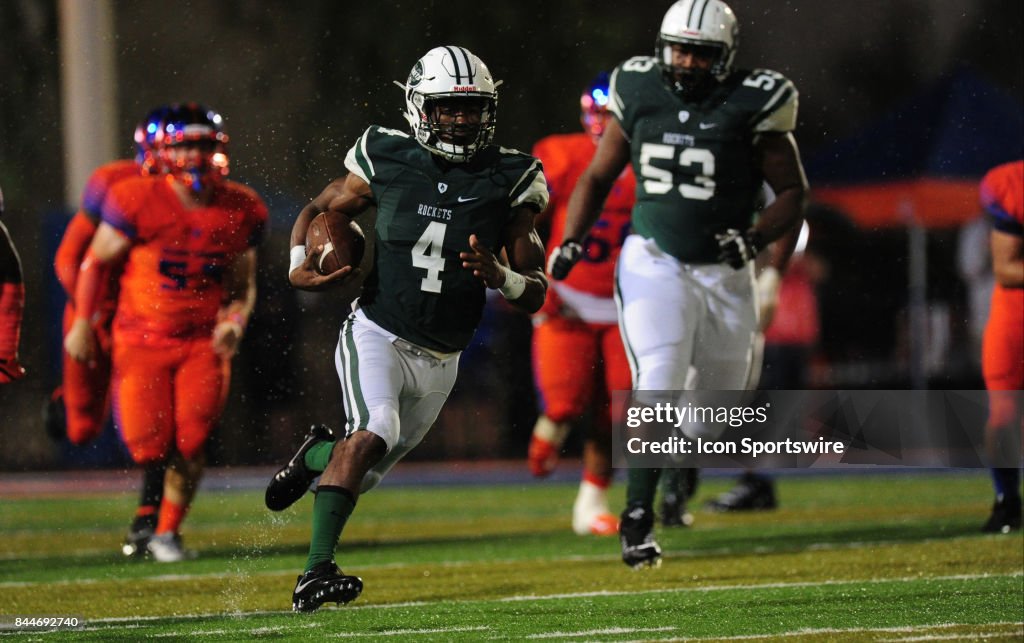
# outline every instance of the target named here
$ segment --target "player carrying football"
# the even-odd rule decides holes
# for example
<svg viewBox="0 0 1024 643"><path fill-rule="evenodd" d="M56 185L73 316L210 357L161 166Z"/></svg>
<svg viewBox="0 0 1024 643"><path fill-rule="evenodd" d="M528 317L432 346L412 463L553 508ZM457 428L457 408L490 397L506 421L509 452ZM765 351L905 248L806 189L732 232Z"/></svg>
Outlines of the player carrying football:
<svg viewBox="0 0 1024 643"><path fill-rule="evenodd" d="M194 496L203 467L203 447L222 410L228 385L231 364L255 301L256 248L262 237L268 211L259 196L246 186L227 180L226 136L220 114L192 102L171 108L163 121L161 159L168 174L125 179L112 187L102 207L102 219L80 269L75 294L75 320L64 342L69 355L81 361L91 360L97 347L92 325L102 287L116 261L125 261L113 327L113 408L118 427L134 461L141 466L167 461L166 485L153 537L148 541L147 550L158 562L174 562L187 557L178 531Z"/></svg>
<svg viewBox="0 0 1024 643"><path fill-rule="evenodd" d="M514 305L531 314L542 306L547 286L543 271L543 247L533 226L534 216L546 206L548 195L540 163L534 157L491 144L495 129L498 85L482 60L460 46L434 47L417 61L404 85L406 116L413 134L371 125L359 138L344 159L348 174L334 181L300 212L292 230L292 261L289 278L294 287L314 291L352 279L350 266L324 277L313 270L321 249L306 256L304 242L309 221L323 211L354 217L376 206L376 253L356 307L343 324L335 356L347 413L345 437L336 441L326 427L316 427L296 455L271 481L265 494L268 508L279 511L293 504L322 471L313 506L312 538L306 565L295 586L291 600L296 611L313 612L325 602L347 603L359 596L363 581L340 571L334 560L337 542L361 494L373 488L402 457L418 444L435 420L455 382L458 359L480 323L487 288L497 289ZM510 266L498 258L504 250Z"/></svg>
<svg viewBox="0 0 1024 643"><path fill-rule="evenodd" d="M572 193L562 245L548 264L553 278L563 279L581 256L580 242L598 216L609 189L629 161L638 179L632 233L625 241L618 265L619 322L633 373L635 391L742 390L747 385L757 321L752 260L758 251L801 223L807 186L792 132L796 124L797 92L790 80L771 70L733 70L739 28L732 10L720 0L678 0L664 15L654 57L632 57L613 71L609 108L615 117L607 127L594 158ZM658 469L630 469L626 505L619 522L623 561L632 567L659 564L661 552L653 536L653 505ZM782 271L793 246L775 243L772 265ZM776 199L755 220L764 181L775 191Z"/></svg>

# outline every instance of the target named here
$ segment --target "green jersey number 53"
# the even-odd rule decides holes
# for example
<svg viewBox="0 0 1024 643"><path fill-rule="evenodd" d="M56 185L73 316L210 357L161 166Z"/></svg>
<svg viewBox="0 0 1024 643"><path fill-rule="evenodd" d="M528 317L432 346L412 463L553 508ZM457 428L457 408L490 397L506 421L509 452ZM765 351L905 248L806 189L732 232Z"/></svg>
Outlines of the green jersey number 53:
<svg viewBox="0 0 1024 643"><path fill-rule="evenodd" d="M679 155L678 164L684 167L697 167L698 172L694 177L694 184L682 183L677 187L683 198L699 200L708 200L714 195L715 185L713 178L715 171L715 159L711 150L699 148L685 148ZM673 175L670 170L656 167L651 163L652 159L662 159L670 161L675 158L675 146L656 143L643 143L641 147L640 164L644 189L649 194L666 194L673 188Z"/></svg>

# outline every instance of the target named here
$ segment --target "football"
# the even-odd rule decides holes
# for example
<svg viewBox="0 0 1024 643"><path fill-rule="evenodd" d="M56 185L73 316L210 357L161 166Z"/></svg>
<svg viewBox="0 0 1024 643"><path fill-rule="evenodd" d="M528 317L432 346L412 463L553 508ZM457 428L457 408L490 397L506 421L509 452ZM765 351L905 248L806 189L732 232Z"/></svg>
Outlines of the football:
<svg viewBox="0 0 1024 643"><path fill-rule="evenodd" d="M365 251L365 237L359 225L344 214L333 212L324 212L314 218L307 229L305 246L307 254L314 252L317 246L323 245L324 249L316 266L317 271L323 275L328 275L346 266L358 267Z"/></svg>

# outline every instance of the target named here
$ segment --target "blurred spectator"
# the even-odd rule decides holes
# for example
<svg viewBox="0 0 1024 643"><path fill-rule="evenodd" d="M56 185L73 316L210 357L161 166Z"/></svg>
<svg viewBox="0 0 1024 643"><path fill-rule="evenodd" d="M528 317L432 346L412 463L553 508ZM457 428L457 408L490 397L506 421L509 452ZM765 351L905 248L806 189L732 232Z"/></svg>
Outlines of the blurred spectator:
<svg viewBox="0 0 1024 643"><path fill-rule="evenodd" d="M967 327L971 346L969 353L976 368L980 369L982 340L989 313L990 304L995 283L992 271L992 260L990 248L991 223L987 217L979 216L961 228L958 238L956 260L958 274L965 284L968 309Z"/></svg>
<svg viewBox="0 0 1024 643"><path fill-rule="evenodd" d="M766 311L762 308L762 322L765 326L762 341L762 357L758 388L762 390L801 390L808 387L812 356L820 341L820 321L816 285L825 273L823 260L809 248L810 225L805 223L792 257L779 285L774 310ZM774 509L777 504L774 482L766 475L749 470L743 474L735 487L707 503L707 509L719 512Z"/></svg>

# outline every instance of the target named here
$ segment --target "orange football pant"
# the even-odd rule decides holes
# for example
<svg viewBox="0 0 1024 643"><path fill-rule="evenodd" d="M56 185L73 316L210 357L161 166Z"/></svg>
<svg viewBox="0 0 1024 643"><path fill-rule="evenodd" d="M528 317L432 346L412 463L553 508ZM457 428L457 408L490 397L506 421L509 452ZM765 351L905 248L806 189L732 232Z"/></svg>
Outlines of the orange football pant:
<svg viewBox="0 0 1024 643"><path fill-rule="evenodd" d="M982 359L982 371L989 394L990 410L988 425L993 428L1015 423L1023 411L1015 406L1016 395L999 395L999 391L1018 391L1024 389L1024 290L1004 288L997 285L993 295L989 319L983 336Z"/></svg>
<svg viewBox="0 0 1024 643"><path fill-rule="evenodd" d="M111 318L115 301L101 303L98 309L110 312L104 313L106 321L102 322L97 330L97 348L94 360L89 363L79 362L63 351L62 391L66 410L67 436L73 444L83 445L97 438L101 432L109 404L111 369ZM63 333L65 337L74 321L74 308L70 303L65 306L63 321Z"/></svg>
<svg viewBox="0 0 1024 643"><path fill-rule="evenodd" d="M611 391L631 389L631 374L618 326L613 324L591 324L578 320L550 317L533 329L533 361L535 380L540 398L542 412L556 423L577 420L592 406L598 405L603 411L594 415L595 428L599 431L610 431L611 426L608 408Z"/></svg>
<svg viewBox="0 0 1024 643"><path fill-rule="evenodd" d="M225 404L230 376L230 362L217 355L213 350L210 336L184 340L166 346L156 347L133 345L118 340L115 333L113 360L113 405L115 422L135 462L142 465L165 458L170 454L173 446L186 459L190 460L200 453Z"/></svg>

